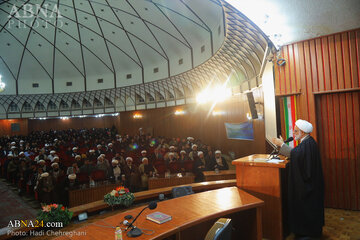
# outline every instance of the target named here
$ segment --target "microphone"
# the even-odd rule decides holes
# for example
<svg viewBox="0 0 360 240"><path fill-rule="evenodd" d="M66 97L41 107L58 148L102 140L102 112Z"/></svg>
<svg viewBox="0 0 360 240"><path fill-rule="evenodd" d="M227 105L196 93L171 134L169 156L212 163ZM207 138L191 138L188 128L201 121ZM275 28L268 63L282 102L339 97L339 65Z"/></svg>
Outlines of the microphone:
<svg viewBox="0 0 360 240"><path fill-rule="evenodd" d="M277 155L277 153L278 155L277 150L278 152L277 147L272 147L274 148L272 152L270 153L269 158L274 159L280 159ZM288 143L294 140L294 138L292 137L290 137L284 141L284 143Z"/></svg>
<svg viewBox="0 0 360 240"><path fill-rule="evenodd" d="M125 230L126 231L131 228L131 229L127 234L128 237L137 237L143 234L142 230L133 225L134 223L143 211L147 208L149 208L151 210L155 209L157 207L157 203L154 201L151 202L147 205L149 206L147 206L140 211L140 212L135 218L129 225Z"/></svg>

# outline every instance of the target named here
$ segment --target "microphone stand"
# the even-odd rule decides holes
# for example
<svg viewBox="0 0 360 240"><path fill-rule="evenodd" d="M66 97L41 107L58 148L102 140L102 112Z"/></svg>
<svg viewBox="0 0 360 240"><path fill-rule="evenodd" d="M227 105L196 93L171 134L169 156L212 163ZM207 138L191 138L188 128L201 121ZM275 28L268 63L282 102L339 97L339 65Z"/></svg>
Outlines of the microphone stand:
<svg viewBox="0 0 360 240"><path fill-rule="evenodd" d="M268 142L273 148L273 150L270 154L268 158L269 159L279 159L278 155L278 151L277 146L272 144L271 141L270 141L267 139L266 139Z"/></svg>
<svg viewBox="0 0 360 240"><path fill-rule="evenodd" d="M146 206L135 218L125 230L126 232L130 227L131 229L127 234L128 237L137 237L143 234L142 230L133 225L133 224L144 210L150 206Z"/></svg>

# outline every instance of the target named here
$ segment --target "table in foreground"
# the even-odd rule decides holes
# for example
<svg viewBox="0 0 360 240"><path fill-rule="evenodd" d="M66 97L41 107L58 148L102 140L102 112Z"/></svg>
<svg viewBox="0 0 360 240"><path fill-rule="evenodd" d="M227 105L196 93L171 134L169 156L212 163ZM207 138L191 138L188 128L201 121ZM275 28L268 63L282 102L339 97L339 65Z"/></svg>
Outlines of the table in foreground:
<svg viewBox="0 0 360 240"><path fill-rule="evenodd" d="M221 180L236 179L236 171L234 170L221 170L217 173L214 171L205 171L203 172L205 180L206 181L216 181Z"/></svg>
<svg viewBox="0 0 360 240"><path fill-rule="evenodd" d="M155 231L152 235L142 235L136 239L162 239L167 238L181 240L203 239L208 231L218 218L222 217L231 218L233 222L233 239L245 239L249 240L253 239L262 240L261 208L264 203L263 201L255 197L236 187L225 188L199 193L157 203L158 207L154 210L147 209L138 219L135 224L139 229L150 229ZM124 216L131 214L135 216L140 212L143 207L139 207L104 219L76 230L72 237L64 236L56 239L97 239L101 240L114 238L115 229L108 226L117 226L124 220ZM146 220L146 215L155 211L159 211L172 216L172 220L161 224ZM123 239L134 239L126 237L126 232L123 232ZM86 236L76 236L82 233L86 233Z"/></svg>

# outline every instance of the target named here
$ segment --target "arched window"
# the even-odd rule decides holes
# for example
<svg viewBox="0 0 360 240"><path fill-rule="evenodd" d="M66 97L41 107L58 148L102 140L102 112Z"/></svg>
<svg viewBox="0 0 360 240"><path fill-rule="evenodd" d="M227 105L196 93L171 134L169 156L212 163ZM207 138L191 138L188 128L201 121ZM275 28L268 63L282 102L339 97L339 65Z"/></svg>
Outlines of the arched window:
<svg viewBox="0 0 360 240"><path fill-rule="evenodd" d="M32 112L33 111L32 107L29 103L25 101L23 105L22 112Z"/></svg>
<svg viewBox="0 0 360 240"><path fill-rule="evenodd" d="M35 111L38 112L46 111L46 110L44 106L41 102L37 102L35 106Z"/></svg>
<svg viewBox="0 0 360 240"><path fill-rule="evenodd" d="M92 106L90 102L88 100L84 99L82 104L83 104L82 108L83 106L83 109L88 109L92 108Z"/></svg>
<svg viewBox="0 0 360 240"><path fill-rule="evenodd" d="M13 102L11 102L11 104L9 106L9 112L19 112L19 110L18 105Z"/></svg>
<svg viewBox="0 0 360 240"><path fill-rule="evenodd" d="M48 104L48 110L51 111L57 110L57 105L52 101L51 100Z"/></svg>
<svg viewBox="0 0 360 240"><path fill-rule="evenodd" d="M69 105L64 101L62 100L60 103L60 108L61 110L65 110L69 109Z"/></svg>

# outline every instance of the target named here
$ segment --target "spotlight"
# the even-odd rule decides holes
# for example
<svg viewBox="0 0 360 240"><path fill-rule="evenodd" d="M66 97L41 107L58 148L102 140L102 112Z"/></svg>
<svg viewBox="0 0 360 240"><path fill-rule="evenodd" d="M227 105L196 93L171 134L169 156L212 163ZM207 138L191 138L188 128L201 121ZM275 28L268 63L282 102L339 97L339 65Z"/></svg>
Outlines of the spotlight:
<svg viewBox="0 0 360 240"><path fill-rule="evenodd" d="M214 110L212 113L213 117L214 116L224 115L226 113L222 111L218 111Z"/></svg>
<svg viewBox="0 0 360 240"><path fill-rule="evenodd" d="M141 114L137 113L133 115L133 118L136 119L141 119L143 116Z"/></svg>
<svg viewBox="0 0 360 240"><path fill-rule="evenodd" d="M61 117L60 119L64 120L68 120L70 118L68 117Z"/></svg>
<svg viewBox="0 0 360 240"><path fill-rule="evenodd" d="M231 91L230 89L225 87L226 86L216 86L212 88L208 88L201 92L197 95L196 99L199 104L203 104L208 102L219 103L217 102L222 102L229 98L231 95Z"/></svg>
<svg viewBox="0 0 360 240"><path fill-rule="evenodd" d="M183 115L186 113L182 110L176 110L174 114L177 115Z"/></svg>

